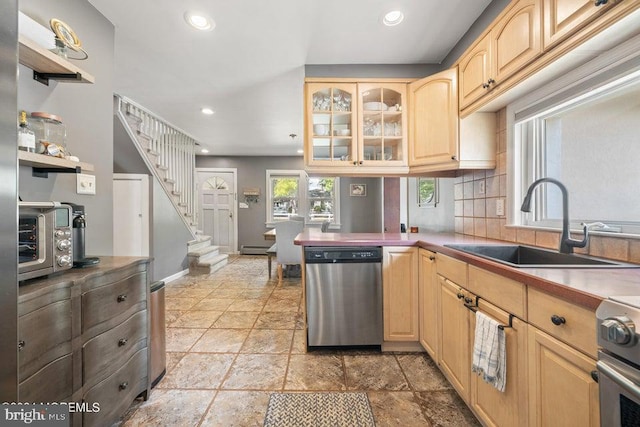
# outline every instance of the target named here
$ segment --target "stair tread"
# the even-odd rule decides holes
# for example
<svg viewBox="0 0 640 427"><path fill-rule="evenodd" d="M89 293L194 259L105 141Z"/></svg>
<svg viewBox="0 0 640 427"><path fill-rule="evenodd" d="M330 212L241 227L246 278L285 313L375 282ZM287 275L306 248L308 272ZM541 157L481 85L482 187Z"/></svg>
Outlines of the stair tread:
<svg viewBox="0 0 640 427"><path fill-rule="evenodd" d="M214 265L219 263L228 259L228 254L220 254L215 257L202 261L198 262L197 265L199 267L204 267Z"/></svg>
<svg viewBox="0 0 640 427"><path fill-rule="evenodd" d="M219 246L215 246L211 245L213 246L206 246L202 248L189 250L187 254L187 256L191 257L202 256L219 250Z"/></svg>

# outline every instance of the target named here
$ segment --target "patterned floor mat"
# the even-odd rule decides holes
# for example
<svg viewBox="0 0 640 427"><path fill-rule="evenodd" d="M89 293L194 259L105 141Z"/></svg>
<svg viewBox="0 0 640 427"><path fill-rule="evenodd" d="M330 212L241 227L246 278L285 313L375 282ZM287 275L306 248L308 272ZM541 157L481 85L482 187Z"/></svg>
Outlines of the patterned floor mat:
<svg viewBox="0 0 640 427"><path fill-rule="evenodd" d="M271 393L263 427L300 427L304 426L325 427L345 426L354 427L375 427L374 419L366 393L337 393Z"/></svg>

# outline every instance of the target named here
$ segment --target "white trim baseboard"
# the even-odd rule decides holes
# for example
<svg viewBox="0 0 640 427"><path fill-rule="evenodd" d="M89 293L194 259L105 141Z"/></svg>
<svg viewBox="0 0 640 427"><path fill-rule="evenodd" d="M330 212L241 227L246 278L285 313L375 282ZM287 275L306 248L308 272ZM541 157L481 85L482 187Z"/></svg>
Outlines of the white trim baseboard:
<svg viewBox="0 0 640 427"><path fill-rule="evenodd" d="M186 269L167 277L161 280L165 282L165 284L169 283L182 277L188 275L189 271L190 270Z"/></svg>

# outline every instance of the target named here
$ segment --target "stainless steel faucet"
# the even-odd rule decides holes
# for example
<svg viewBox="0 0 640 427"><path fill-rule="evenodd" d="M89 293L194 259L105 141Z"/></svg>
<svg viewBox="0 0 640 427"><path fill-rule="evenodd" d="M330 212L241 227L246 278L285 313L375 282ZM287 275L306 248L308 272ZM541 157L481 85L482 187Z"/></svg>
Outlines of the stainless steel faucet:
<svg viewBox="0 0 640 427"><path fill-rule="evenodd" d="M546 182L553 183L561 190L562 196L563 211L562 226L562 233L560 239L559 253L569 254L573 253L573 248L576 247L581 248L586 246L588 241L588 226L584 225L583 229L584 235L583 241L570 239L569 225L568 202L568 193L566 187L559 181L553 178L541 178L532 183L529 187L521 207L521 211L526 212L531 212L531 200L534 189L539 185Z"/></svg>

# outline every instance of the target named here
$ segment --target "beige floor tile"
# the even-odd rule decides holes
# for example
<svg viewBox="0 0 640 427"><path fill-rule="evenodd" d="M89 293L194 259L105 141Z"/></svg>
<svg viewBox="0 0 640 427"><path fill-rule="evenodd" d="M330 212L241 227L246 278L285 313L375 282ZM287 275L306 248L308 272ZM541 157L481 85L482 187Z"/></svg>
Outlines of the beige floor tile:
<svg viewBox="0 0 640 427"><path fill-rule="evenodd" d="M168 325L169 327L188 328L208 328L222 315L222 311L195 311L191 310L184 313Z"/></svg>
<svg viewBox="0 0 640 427"><path fill-rule="evenodd" d="M165 310L188 310L194 307L198 303L199 299L197 298L191 298L174 297L170 298L165 298Z"/></svg>
<svg viewBox="0 0 640 427"><path fill-rule="evenodd" d="M234 353L239 351L247 337L249 333L250 329L208 329L202 336L196 344L192 347L191 352L232 353Z"/></svg>
<svg viewBox="0 0 640 427"><path fill-rule="evenodd" d="M203 389L218 389L225 375L229 369L234 359L234 355L228 354L189 353L185 355L164 379L158 384L158 388Z"/></svg>
<svg viewBox="0 0 640 427"><path fill-rule="evenodd" d="M195 288L184 289L182 293L178 296L181 298L194 298L201 299L205 298L215 290L208 288L201 288L193 287Z"/></svg>
<svg viewBox="0 0 640 427"><path fill-rule="evenodd" d="M222 389L263 390L281 390L283 386L288 359L288 355L258 354L239 354L236 359L230 370L227 378L222 385Z"/></svg>
<svg viewBox="0 0 640 427"><path fill-rule="evenodd" d="M258 311L258 312L262 310L265 304L266 299L237 299L226 309L229 311L240 311L244 312L248 311L253 312Z"/></svg>
<svg viewBox="0 0 640 427"><path fill-rule="evenodd" d="M201 300L191 308L194 310L223 311L225 311L231 304L234 300L230 299L212 298L209 298Z"/></svg>
<svg viewBox="0 0 640 427"><path fill-rule="evenodd" d="M165 286L165 298L177 297L178 296L183 292L187 289L186 288L178 287L171 287Z"/></svg>
<svg viewBox="0 0 640 427"><path fill-rule="evenodd" d="M303 355L291 355L285 385L285 390L306 390L329 391L341 391L346 390L345 379L342 357L338 355L320 355L307 354Z"/></svg>
<svg viewBox="0 0 640 427"><path fill-rule="evenodd" d="M456 392L452 390L444 391L422 392L417 393L418 401L422 408L426 416L434 427L480 426L480 424Z"/></svg>
<svg viewBox="0 0 640 427"><path fill-rule="evenodd" d="M269 288L270 289L245 289L242 294L243 299L244 298L251 299L268 299L268 297L272 295L273 290Z"/></svg>
<svg viewBox="0 0 640 427"><path fill-rule="evenodd" d="M289 353L291 347L293 336L293 330L279 330L255 329L250 332L250 333L241 350L242 353Z"/></svg>
<svg viewBox="0 0 640 427"><path fill-rule="evenodd" d="M429 356L424 352L419 354L412 354L398 355L397 358L409 382L415 391L427 391L452 389L452 387Z"/></svg>
<svg viewBox="0 0 640 427"><path fill-rule="evenodd" d="M270 393L262 391L219 391L214 400L200 427L231 427L262 426L264 421L269 400Z"/></svg>
<svg viewBox="0 0 640 427"><path fill-rule="evenodd" d="M270 298L264 307L264 311L269 312L298 312L299 306L299 302L287 299L278 299Z"/></svg>
<svg viewBox="0 0 640 427"><path fill-rule="evenodd" d="M169 372L182 358L186 353L182 352L166 352L166 371Z"/></svg>
<svg viewBox="0 0 640 427"><path fill-rule="evenodd" d="M216 391L198 390L168 390L154 389L148 401L143 403L135 412L124 424L125 427L152 426L196 426L204 414L215 395Z"/></svg>
<svg viewBox="0 0 640 427"><path fill-rule="evenodd" d="M372 408L376 424L379 427L391 426L410 427L429 427L431 425L424 416L418 403L412 392L368 392L367 394ZM464 426L464 424L459 424L460 427Z"/></svg>
<svg viewBox="0 0 640 427"><path fill-rule="evenodd" d="M346 371L347 383L348 390L381 390L392 391L409 390L409 386L394 356L392 355L345 355L344 359Z"/></svg>
<svg viewBox="0 0 640 427"><path fill-rule="evenodd" d="M261 329L296 329L296 322L298 318L298 313L290 312L262 312L259 316L254 328Z"/></svg>
<svg viewBox="0 0 640 427"><path fill-rule="evenodd" d="M187 312L189 311L187 310L183 311L177 310L166 310L165 313L165 325L169 325L179 318L182 315Z"/></svg>
<svg viewBox="0 0 640 427"><path fill-rule="evenodd" d="M259 312L240 311L227 311L213 324L212 328L252 328L257 318L258 318Z"/></svg>
<svg viewBox="0 0 640 427"><path fill-rule="evenodd" d="M187 352L204 333L206 329L175 328L174 328L166 328L166 351L173 352Z"/></svg>
<svg viewBox="0 0 640 427"><path fill-rule="evenodd" d="M302 330L297 330L294 332L294 336L291 353L294 354L306 354L306 345L305 332Z"/></svg>
<svg viewBox="0 0 640 427"><path fill-rule="evenodd" d="M234 299L243 297L243 293L245 292L245 289L233 289L219 288L212 292L210 298Z"/></svg>

